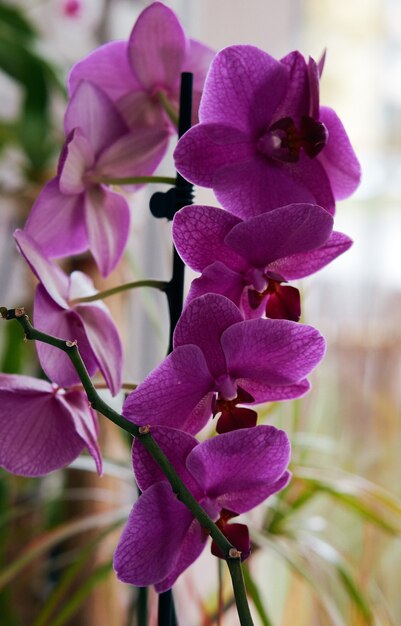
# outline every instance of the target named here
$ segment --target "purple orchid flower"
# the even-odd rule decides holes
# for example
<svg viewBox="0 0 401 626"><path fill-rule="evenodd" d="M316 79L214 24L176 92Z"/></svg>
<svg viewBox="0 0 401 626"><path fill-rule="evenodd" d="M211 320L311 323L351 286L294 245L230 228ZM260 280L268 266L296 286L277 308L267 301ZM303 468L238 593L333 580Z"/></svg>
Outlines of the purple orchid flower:
<svg viewBox="0 0 401 626"><path fill-rule="evenodd" d="M243 560L250 553L249 536L245 525L228 523L229 518L250 510L286 486L290 477L287 467L290 459L290 446L286 433L271 426L259 426L254 428L228 433L200 443L190 435L179 431L162 427L152 428L152 434L189 490L232 543L241 551ZM159 593L171 588L178 576L198 558L205 546L208 535L191 513L176 497L159 468L139 442L135 442L133 449L133 462L135 475L139 486L143 493L134 506L119 542L114 558L114 566L119 580L139 586L154 584Z"/></svg>
<svg viewBox="0 0 401 626"><path fill-rule="evenodd" d="M126 418L142 425L158 424L180 429L195 435L203 428L212 414L221 414L216 428L219 433L255 425L257 417L256 411L236 406L299 397L308 392L309 384L305 378L319 362L323 356L325 348L324 338L314 328L285 320L258 319L245 320L237 307L226 297L216 294L207 294L192 301L185 309L177 324L174 335L174 351L128 396L122 411Z"/></svg>
<svg viewBox="0 0 401 626"><path fill-rule="evenodd" d="M107 308L102 302L80 303L73 304L75 299L97 293L92 282L83 272L73 272L69 277L54 263L48 260L39 246L29 236L25 231L17 230L14 235L21 253L40 282L36 289L34 307L34 322L37 328L48 334L68 340L77 340L80 352L90 376L100 369L111 391L115 395L121 387L122 351L120 337ZM36 347L42 367L49 378L62 387L68 387L81 383L79 378L67 355L54 347L37 341Z"/></svg>
<svg viewBox="0 0 401 626"><path fill-rule="evenodd" d="M199 185L212 188L224 208L244 219L290 203L305 202L320 205L333 214L335 210L335 199L347 198L360 182L360 167L342 124L332 109L319 106L319 76L323 63L318 65L311 58L307 63L300 53L294 51L279 61L254 46L231 46L221 51L214 59L206 80L199 113L200 123L188 131L178 143L174 154L177 170L188 180Z"/></svg>
<svg viewBox="0 0 401 626"><path fill-rule="evenodd" d="M145 128L154 129L160 133L160 138L155 155L155 165L160 162L166 151L171 133L177 133L161 102L161 97L166 97L178 114L181 72L192 72L194 76L194 88L193 99L194 123L198 122L197 113L201 94L206 74L215 52L198 42L187 38L177 17L173 11L160 2L154 2L142 12L134 26L128 41L116 41L102 46L74 66L69 77L69 91L72 95L82 79L89 80L100 87L114 102L131 129L135 131Z"/></svg>
<svg viewBox="0 0 401 626"><path fill-rule="evenodd" d="M146 129L132 135L110 100L99 88L88 82L81 82L70 101L65 116L65 131L67 139L59 161L58 175L46 185L33 206L25 227L26 232L36 240L48 257L55 258L66 256L90 249L103 276L109 274L119 261L127 243L130 223L130 211L126 199L96 181L104 177L142 176L153 172L155 165L155 152L163 132Z"/></svg>
<svg viewBox="0 0 401 626"><path fill-rule="evenodd" d="M267 317L297 321L300 317L300 297L298 289L281 283L311 275L345 252L353 243L344 233L332 232L333 219L325 209L314 205L294 204L279 208L244 221L222 209L206 206L186 206L175 215L173 226L173 238L177 250L187 265L197 271L202 272L202 276L193 281L186 303L208 292L219 293L231 299L240 309L246 318L260 317L265 312Z"/></svg>
<svg viewBox="0 0 401 626"><path fill-rule="evenodd" d="M31 377L14 375L0 374L0 465L10 472L21 476L40 476L69 465L86 447L94 459L99 475L102 470L102 460L97 441L98 427L96 413L90 408L85 392L76 389L66 391L51 383Z"/></svg>

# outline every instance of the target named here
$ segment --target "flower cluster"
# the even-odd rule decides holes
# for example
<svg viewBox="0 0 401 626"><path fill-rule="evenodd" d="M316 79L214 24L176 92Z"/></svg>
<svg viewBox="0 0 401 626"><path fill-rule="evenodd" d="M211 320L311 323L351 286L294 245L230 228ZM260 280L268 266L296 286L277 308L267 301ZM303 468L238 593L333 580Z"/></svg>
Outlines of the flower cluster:
<svg viewBox="0 0 401 626"><path fill-rule="evenodd" d="M300 323L302 299L297 288L286 283L314 274L349 248L352 242L346 235L334 230L335 200L350 196L360 180L360 167L341 122L331 109L319 106L319 81L325 59L317 63L295 52L278 61L254 46L230 46L215 56L207 73L213 54L205 45L187 38L174 12L156 1L141 13L128 40L104 45L74 67L69 78L69 100L64 120L65 138L57 173L38 196L24 229L14 234L19 250L39 281L35 296L34 324L45 333L76 341L90 376L99 370L114 395L121 387L122 347L116 327L104 304L79 300L96 292L91 280L79 271L68 276L53 260L89 249L103 277L116 267L128 242L130 214L126 198L107 185L125 181L134 188L155 172L176 129L181 71L194 72L194 126L179 140L175 152L175 167L187 181L212 188L222 207L186 206L175 215L172 235L178 253L188 266L202 274L193 283L174 333L173 350L124 402L124 418L149 430L188 489L245 559L251 551L247 526L229 521L283 488L289 480L290 443L286 434L269 425L257 425L259 404L298 398L310 390L308 376L324 356L325 341L316 329ZM0 447L0 464L13 473L37 476L69 464L86 446L101 469L101 460L96 441L96 418L79 387L80 379L67 358L50 345L39 345L37 355L50 382L5 375L0 377L2 443ZM176 497L160 469L139 442L133 445L133 470L142 493L131 513L115 554L115 569L121 580L140 586L154 583L158 592L166 591L203 550L207 536L201 525ZM200 443L195 437L213 419L218 434ZM214 543L212 553L223 556Z"/></svg>

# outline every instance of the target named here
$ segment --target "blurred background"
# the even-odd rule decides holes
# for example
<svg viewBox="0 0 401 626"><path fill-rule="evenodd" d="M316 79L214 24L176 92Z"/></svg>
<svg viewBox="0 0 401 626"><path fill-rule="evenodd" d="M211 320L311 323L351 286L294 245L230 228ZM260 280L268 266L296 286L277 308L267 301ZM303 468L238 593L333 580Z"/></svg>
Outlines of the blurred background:
<svg viewBox="0 0 401 626"><path fill-rule="evenodd" d="M400 564L401 554L400 451L401 357L400 345L401 281L401 3L397 0L218 0L181 0L165 2L178 13L188 34L218 50L230 44L253 43L279 58L295 48L317 59L327 47L327 58L321 85L321 102L334 108L342 119L362 164L363 181L354 197L338 204L335 227L355 239L352 250L302 285L304 321L317 327L328 339L327 357L313 377L313 390L304 400L268 407L260 417L288 431L293 442L292 483L282 494L246 518L253 530L254 549L245 571L255 624L266 626L397 626L401 623ZM72 468L36 481L0 473L0 626L107 626L134 626L137 622L138 591L115 581L110 559L136 492L130 468L129 441L102 421L101 429L106 473L99 480L87 456L77 460ZM22 225L43 184L53 176L63 138L62 121L66 100L65 79L72 64L105 41L127 37L139 12L150 3L127 0L0 0L0 292L2 305L32 307L34 281L16 252L11 233ZM145 290L107 300L123 336L126 349L125 381L137 382L164 357L167 344L167 308L162 295ZM143 278L170 278L171 242L169 225L150 218L147 189L132 195L133 226L132 243L122 263L106 282L100 280L88 255L69 262L68 270L78 267L92 274L99 288ZM237 625L227 574L206 551L174 587L179 626ZM33 345L23 343L18 325L4 323L0 328L1 372L40 375ZM155 596L149 590L149 625L156 625ZM216 204L210 191L198 190L197 201ZM159 170L172 176L171 153Z"/></svg>

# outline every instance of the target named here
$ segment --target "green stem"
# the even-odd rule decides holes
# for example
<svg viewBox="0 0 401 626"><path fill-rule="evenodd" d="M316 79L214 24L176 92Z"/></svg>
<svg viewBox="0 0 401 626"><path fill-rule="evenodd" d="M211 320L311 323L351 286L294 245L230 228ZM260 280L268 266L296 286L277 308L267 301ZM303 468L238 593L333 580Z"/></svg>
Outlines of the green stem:
<svg viewBox="0 0 401 626"><path fill-rule="evenodd" d="M158 91L157 95L159 100L159 101L167 114L170 120L176 128L178 128L179 118L176 110L173 105L164 91ZM175 185L175 180L174 183Z"/></svg>
<svg viewBox="0 0 401 626"><path fill-rule="evenodd" d="M150 280L143 280L132 282L117 286L113 288L99 292L90 296L83 297L74 299L75 300L70 301L70 305L73 305L81 303L91 302L109 297L118 293L132 289L143 287L149 287L165 291L168 286L168 282L164 281L154 280L148 279Z"/></svg>
<svg viewBox="0 0 401 626"><path fill-rule="evenodd" d="M168 480L177 498L190 510L192 514L207 531L225 556L230 572L241 626L254 626L248 605L245 586L241 566L240 553L228 540L192 495L180 478L159 446L151 435L149 426L140 426L126 419L106 404L98 394L92 382L80 355L76 341L68 341L57 338L37 330L30 324L29 319L23 308L11 309L0 307L0 317L7 319L16 319L23 329L26 339L40 341L58 348L67 354L75 368L84 388L92 408L101 413L107 418L139 440L159 466Z"/></svg>
<svg viewBox="0 0 401 626"><path fill-rule="evenodd" d="M124 185L131 185L153 183L158 183L171 185L175 185L175 178L171 177L163 176L142 176L132 177L112 178L105 176L94 176L91 180L91 182L102 184L117 185L123 186Z"/></svg>

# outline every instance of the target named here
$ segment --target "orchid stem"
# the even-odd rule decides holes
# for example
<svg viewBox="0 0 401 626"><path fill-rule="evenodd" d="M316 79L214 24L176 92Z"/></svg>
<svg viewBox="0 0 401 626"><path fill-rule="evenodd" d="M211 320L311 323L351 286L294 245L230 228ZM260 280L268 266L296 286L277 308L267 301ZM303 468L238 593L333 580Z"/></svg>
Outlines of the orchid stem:
<svg viewBox="0 0 401 626"><path fill-rule="evenodd" d="M60 339L37 330L31 324L23 308L11 309L0 307L0 314L2 318L9 320L15 319L22 326L27 340L36 340L58 348L67 354L76 370L84 388L92 408L138 439L157 463L165 475L178 499L188 508L201 525L207 530L226 558L233 581L235 597L240 599L240 604L237 603L241 626L254 626L248 608L243 606L246 599L246 593L243 580L239 552L228 540L192 495L180 478L157 443L153 438L150 432L150 427L142 427L128 420L107 405L98 394L93 384L78 350L77 342ZM243 589L235 589L239 584Z"/></svg>
<svg viewBox="0 0 401 626"><path fill-rule="evenodd" d="M162 184L175 185L175 178L171 177L161 176L145 176L129 177L115 178L100 176L91 178L92 182L102 184L117 185L121 186L128 185L132 185L152 183L158 183Z"/></svg>
<svg viewBox="0 0 401 626"><path fill-rule="evenodd" d="M158 91L157 95L160 103L164 109L170 120L175 127L178 128L179 122L178 114L173 105L164 91Z"/></svg>
<svg viewBox="0 0 401 626"><path fill-rule="evenodd" d="M83 297L75 299L69 302L72 305L96 301L102 299L109 297L118 293L137 288L144 287L149 287L157 289L161 291L165 291L168 287L168 283L164 281L154 280L148 279L150 280L143 280L132 282L117 286L113 288L99 292L90 296Z"/></svg>

